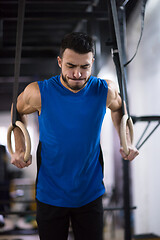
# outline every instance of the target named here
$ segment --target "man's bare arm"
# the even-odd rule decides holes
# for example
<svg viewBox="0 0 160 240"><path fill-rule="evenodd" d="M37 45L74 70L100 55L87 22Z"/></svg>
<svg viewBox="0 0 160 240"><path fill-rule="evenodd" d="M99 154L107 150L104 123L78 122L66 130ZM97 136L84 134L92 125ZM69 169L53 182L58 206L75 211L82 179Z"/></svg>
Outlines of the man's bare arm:
<svg viewBox="0 0 160 240"><path fill-rule="evenodd" d="M114 82L107 80L108 88L108 93L107 102L106 106L111 110L111 115L113 123L118 133L120 139L120 125L123 114L122 111L122 100L118 92L118 90ZM121 146L120 152L123 158L127 160L133 160L139 153L137 149L131 144L131 140L128 126L126 129L126 131L127 141L129 149L129 153L127 156L124 152L123 148ZM127 111L125 106L125 114L127 114ZM120 145L121 143L121 138L120 140Z"/></svg>
<svg viewBox="0 0 160 240"><path fill-rule="evenodd" d="M21 122L22 121L25 125L25 115L28 114L38 111L40 115L41 109L41 99L38 83L34 82L34 83L29 84L22 93L18 96L17 101L17 110L19 114ZM14 129L15 145L15 152L11 157L11 163L19 168L23 168L29 166L31 163L31 156L27 163L24 162L25 143L23 134L22 134L21 130L17 127ZM12 109L11 111L11 116L12 114Z"/></svg>
<svg viewBox="0 0 160 240"><path fill-rule="evenodd" d="M17 102L17 109L20 115L29 114L38 111L40 115L41 109L41 99L39 87L37 82L32 82L34 83L29 84L24 90L18 97Z"/></svg>

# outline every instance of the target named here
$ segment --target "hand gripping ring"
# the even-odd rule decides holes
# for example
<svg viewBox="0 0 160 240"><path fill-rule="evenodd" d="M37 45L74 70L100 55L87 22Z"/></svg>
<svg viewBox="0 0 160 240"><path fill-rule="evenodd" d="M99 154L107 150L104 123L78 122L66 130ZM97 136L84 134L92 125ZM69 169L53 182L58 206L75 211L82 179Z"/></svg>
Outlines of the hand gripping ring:
<svg viewBox="0 0 160 240"><path fill-rule="evenodd" d="M120 136L121 144L123 148L126 155L130 154L129 153L129 151L127 143L126 130L126 129L127 124L129 128L129 131L131 139L131 143L133 143L134 136L133 123L131 117L128 117L128 115L123 115L122 120L121 118L120 131Z"/></svg>
<svg viewBox="0 0 160 240"><path fill-rule="evenodd" d="M31 148L31 142L29 134L23 123L19 121L16 121L15 125L20 128L24 136L26 145L26 150L24 156L24 161L27 162L30 156ZM7 146L10 153L11 154L13 154L14 153L12 148L11 139L11 134L14 128L15 127L11 124L8 129L7 136Z"/></svg>

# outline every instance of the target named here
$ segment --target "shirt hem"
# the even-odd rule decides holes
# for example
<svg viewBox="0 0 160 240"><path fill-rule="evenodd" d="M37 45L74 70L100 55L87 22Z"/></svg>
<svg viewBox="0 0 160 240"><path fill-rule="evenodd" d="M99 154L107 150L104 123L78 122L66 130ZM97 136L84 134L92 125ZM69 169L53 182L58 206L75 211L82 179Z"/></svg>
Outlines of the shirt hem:
<svg viewBox="0 0 160 240"><path fill-rule="evenodd" d="M82 207L94 201L100 197L105 193L105 189L104 188L101 192L94 197L89 199L88 201L84 201L83 203L76 204L72 204L58 203L57 201L53 201L52 203L49 201L45 201L47 200L42 199L37 196L36 197L37 200L45 204L47 204L53 206L60 207L73 208L77 208Z"/></svg>

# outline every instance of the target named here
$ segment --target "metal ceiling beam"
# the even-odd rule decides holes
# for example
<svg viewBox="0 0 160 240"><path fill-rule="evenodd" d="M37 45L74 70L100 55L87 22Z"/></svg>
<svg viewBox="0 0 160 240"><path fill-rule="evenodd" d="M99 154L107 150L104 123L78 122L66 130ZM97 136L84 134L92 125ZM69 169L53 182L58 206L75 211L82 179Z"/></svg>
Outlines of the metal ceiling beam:
<svg viewBox="0 0 160 240"><path fill-rule="evenodd" d="M56 74L59 70L57 62L57 60L55 57L51 58L50 59L37 57L38 58L28 58L29 61L27 63L27 59L22 60L21 68L21 72L20 76L28 77L39 76L46 76ZM14 62L9 64L5 62L6 63L1 63L1 66L0 77L10 77L14 76Z"/></svg>
<svg viewBox="0 0 160 240"><path fill-rule="evenodd" d="M55 22L53 25L53 23L48 21L49 22L44 21L46 22L41 21L43 22L38 22L38 24L29 23L27 22L24 27L24 33L30 31L30 32L32 31L36 32L34 31L47 31L51 33L51 31L53 31L58 28L59 30L63 29L61 30L68 30L71 26L71 24L66 22L60 23ZM10 31L8 32L12 31L16 32L16 21L13 22L9 24L6 22L3 23L4 32L5 31Z"/></svg>
<svg viewBox="0 0 160 240"><path fill-rule="evenodd" d="M59 49L58 47L54 48L56 47L51 48L53 47L48 48L46 47L23 47L22 50L22 58L55 58ZM0 58L15 58L15 48L0 48Z"/></svg>
<svg viewBox="0 0 160 240"><path fill-rule="evenodd" d="M93 1L78 1L72 0L74 1L55 1L49 0L51 1L46 0L48 1L40 0L42 1L38 0L39 1L32 0L34 1L26 1L27 6L29 4L41 4L45 5L48 4L63 5L65 4L70 5L88 5L93 3ZM17 6L18 2L16 1L12 1L8 0L10 1L4 0L6 1L1 1L0 4L16 4Z"/></svg>
<svg viewBox="0 0 160 240"><path fill-rule="evenodd" d="M75 1L76 2L67 2L69 1L63 2L52 2L48 3L44 1L45 2L39 3L26 3L26 7L25 12L40 12L46 12L58 10L62 10L62 9L70 11L72 9L82 10L82 12L89 3L91 6L92 2L88 2L88 4L87 3L87 2L79 4ZM0 7L1 11L6 12L4 11L17 12L18 6L18 4L8 3L3 3L3 5L0 1Z"/></svg>
<svg viewBox="0 0 160 240"><path fill-rule="evenodd" d="M31 38L39 39L37 38L44 39L42 38L46 39L46 37L50 38L54 38L53 37L55 34L56 33L62 30L62 34L64 30L67 30L71 28L64 29L66 28L62 29L59 29L57 25L57 27L52 29L53 30L44 29L40 29L42 30L38 29L32 30L31 28L29 31L29 29L24 32L24 39L33 39ZM16 32L17 31L11 30L13 31L9 30L11 31L5 29L4 38L4 39L8 40L6 39L10 38L9 41L13 40L11 39L15 40ZM53 31L53 32L50 31L54 30Z"/></svg>
<svg viewBox="0 0 160 240"><path fill-rule="evenodd" d="M37 20L35 21L48 20L59 20L61 21L65 19L72 21L74 20L85 19L90 20L94 19L99 20L109 20L108 17L107 11L99 11L91 12L73 11L60 11L40 12L36 12L32 11L34 12L26 12L25 15L25 21L32 21ZM17 20L17 16L16 12L13 12L8 11L4 12L1 12L0 14L0 18L4 20L12 21Z"/></svg>
<svg viewBox="0 0 160 240"><path fill-rule="evenodd" d="M24 38L23 45L25 47L37 47L42 48L47 46L51 48L53 47L54 50L56 48L54 47L58 47L60 46L60 42L58 42L58 43L54 41L54 39L49 40L41 39L37 41L36 37L35 39L31 38L33 39L28 39L27 42ZM4 44L3 45L4 48L13 47L15 47L15 39L13 42L11 38L11 41L6 39Z"/></svg>

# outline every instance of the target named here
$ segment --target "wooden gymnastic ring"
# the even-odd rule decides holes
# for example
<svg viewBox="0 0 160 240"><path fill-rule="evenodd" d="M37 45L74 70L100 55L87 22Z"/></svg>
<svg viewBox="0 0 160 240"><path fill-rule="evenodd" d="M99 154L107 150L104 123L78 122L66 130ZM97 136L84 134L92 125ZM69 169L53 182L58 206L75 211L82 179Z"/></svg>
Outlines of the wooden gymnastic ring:
<svg viewBox="0 0 160 240"><path fill-rule="evenodd" d="M16 121L15 125L20 128L24 136L26 145L26 150L24 156L24 161L27 162L30 156L31 148L31 142L29 134L23 123L19 121ZM11 139L11 134L14 128L15 127L11 124L8 129L7 136L7 143L8 151L11 153L9 154L13 154L14 153L12 148Z"/></svg>
<svg viewBox="0 0 160 240"><path fill-rule="evenodd" d="M123 116L121 120L120 127L120 136L121 144L123 148L126 155L130 154L129 153L129 151L127 143L126 131L126 127L128 124L129 130L129 131L131 139L131 143L133 144L134 136L133 123L131 117L128 117L128 115L123 115Z"/></svg>

